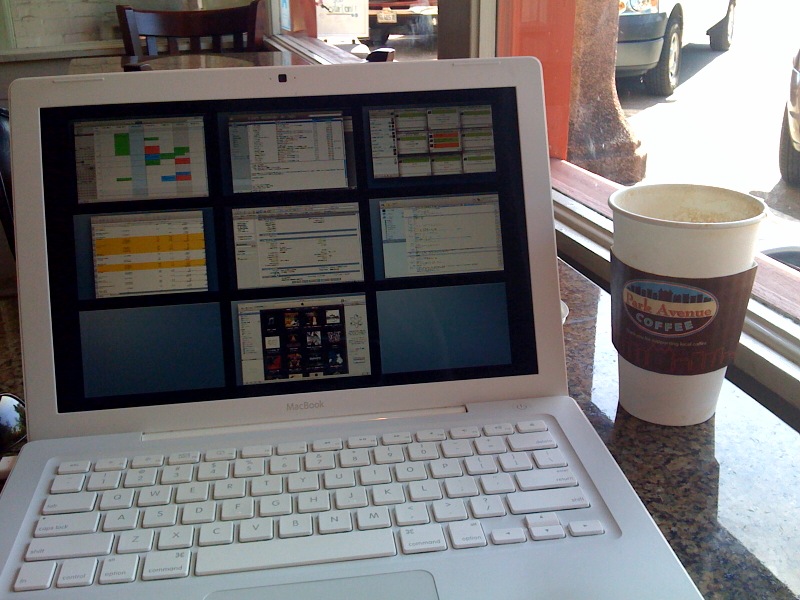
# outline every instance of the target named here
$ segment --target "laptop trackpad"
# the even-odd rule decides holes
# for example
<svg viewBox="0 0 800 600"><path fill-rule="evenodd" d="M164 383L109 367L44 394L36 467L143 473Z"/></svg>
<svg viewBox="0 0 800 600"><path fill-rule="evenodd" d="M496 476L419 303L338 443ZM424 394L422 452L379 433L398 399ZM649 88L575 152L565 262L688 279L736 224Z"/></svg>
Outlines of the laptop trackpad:
<svg viewBox="0 0 800 600"><path fill-rule="evenodd" d="M210 594L206 600L318 600L322 598L329 600L349 600L373 597L378 589L382 600L407 600L411 598L418 600L439 600L433 577L429 572L421 571L405 572L308 582L253 588L221 591Z"/></svg>

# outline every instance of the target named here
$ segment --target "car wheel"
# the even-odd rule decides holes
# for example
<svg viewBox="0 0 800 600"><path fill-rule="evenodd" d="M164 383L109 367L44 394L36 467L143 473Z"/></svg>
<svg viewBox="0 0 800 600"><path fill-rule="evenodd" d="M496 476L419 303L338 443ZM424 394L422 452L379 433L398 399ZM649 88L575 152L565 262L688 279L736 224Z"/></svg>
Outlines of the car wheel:
<svg viewBox="0 0 800 600"><path fill-rule="evenodd" d="M644 75L644 81L646 89L651 95L662 96L668 96L672 94L677 86L680 69L682 49L682 29L681 24L678 20L670 19L667 24L665 38L658 64Z"/></svg>
<svg viewBox="0 0 800 600"><path fill-rule="evenodd" d="M708 31L711 49L715 51L725 51L729 50L732 42L734 25L734 18L735 2L730 2L726 16Z"/></svg>
<svg viewBox="0 0 800 600"><path fill-rule="evenodd" d="M788 109L786 109L783 120L780 137L779 160L779 167L781 175L785 182L796 187L800 187L800 154L793 145L789 129L788 118Z"/></svg>

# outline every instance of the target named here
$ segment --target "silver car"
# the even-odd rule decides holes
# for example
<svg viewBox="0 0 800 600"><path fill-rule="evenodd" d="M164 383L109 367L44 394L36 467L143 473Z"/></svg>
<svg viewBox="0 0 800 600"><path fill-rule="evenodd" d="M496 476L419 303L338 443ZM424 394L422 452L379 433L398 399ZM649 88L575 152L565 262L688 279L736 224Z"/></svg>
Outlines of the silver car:
<svg viewBox="0 0 800 600"><path fill-rule="evenodd" d="M779 164L781 176L789 185L800 187L800 50L794 59L788 100L785 109L780 137Z"/></svg>

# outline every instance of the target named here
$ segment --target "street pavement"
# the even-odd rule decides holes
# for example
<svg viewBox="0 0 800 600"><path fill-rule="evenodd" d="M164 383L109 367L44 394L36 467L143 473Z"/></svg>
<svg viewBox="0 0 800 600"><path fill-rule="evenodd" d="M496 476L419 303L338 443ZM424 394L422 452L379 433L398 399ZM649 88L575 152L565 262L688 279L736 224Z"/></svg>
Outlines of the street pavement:
<svg viewBox="0 0 800 600"><path fill-rule="evenodd" d="M647 171L642 183L685 182L721 186L753 194L764 199L773 213L762 227L760 249L800 245L800 189L791 188L781 180L778 167L778 152L781 121L788 92L792 58L800 48L800 2L796 0L774 0L767 5L757 0L738 0L733 45L728 52L711 52L706 37L686 41L681 72L682 80L675 93L666 99L647 96L640 81L620 80L617 87L621 105L632 129L647 154Z"/></svg>

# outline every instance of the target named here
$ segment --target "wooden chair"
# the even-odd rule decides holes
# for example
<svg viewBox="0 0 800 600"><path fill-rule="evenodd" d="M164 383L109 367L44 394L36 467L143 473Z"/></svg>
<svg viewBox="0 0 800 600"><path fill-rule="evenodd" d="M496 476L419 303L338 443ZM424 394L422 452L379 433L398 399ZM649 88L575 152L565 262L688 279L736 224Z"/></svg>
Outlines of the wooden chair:
<svg viewBox="0 0 800 600"><path fill-rule="evenodd" d="M185 47L180 40L188 40L188 51L192 53L209 52L244 51L255 52L265 48L264 40L266 16L264 0L253 0L250 4L236 7L210 10L178 11L160 11L138 10L126 5L117 5L116 9L127 56L140 57L162 54L179 55ZM223 44L223 38L230 36L234 42L231 48ZM210 45L202 43L204 39L210 40ZM166 52L158 52L166 46Z"/></svg>

